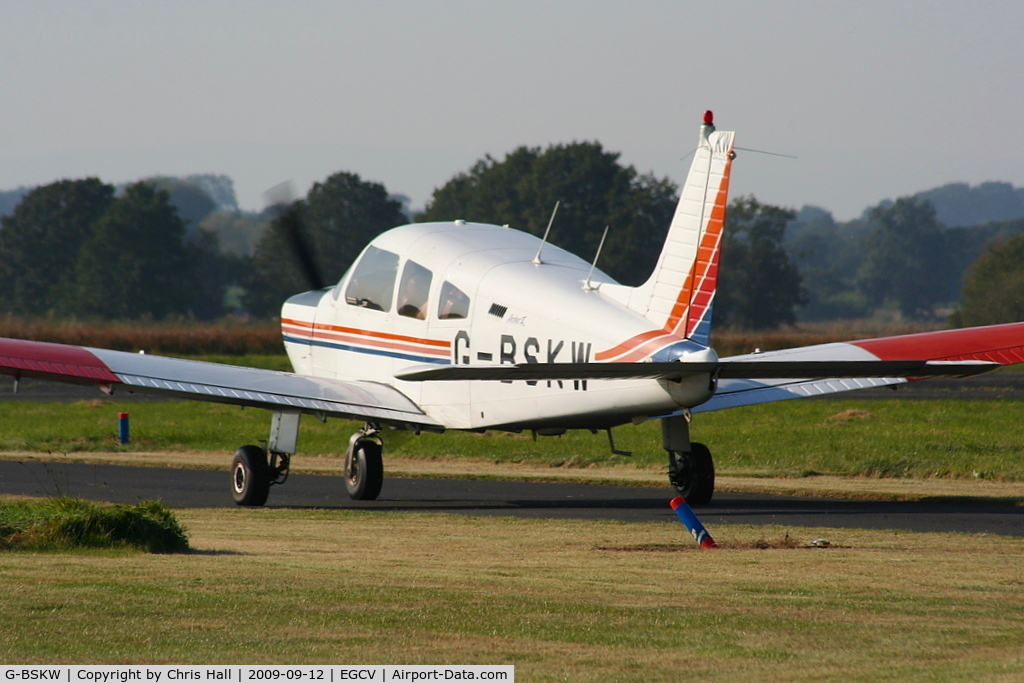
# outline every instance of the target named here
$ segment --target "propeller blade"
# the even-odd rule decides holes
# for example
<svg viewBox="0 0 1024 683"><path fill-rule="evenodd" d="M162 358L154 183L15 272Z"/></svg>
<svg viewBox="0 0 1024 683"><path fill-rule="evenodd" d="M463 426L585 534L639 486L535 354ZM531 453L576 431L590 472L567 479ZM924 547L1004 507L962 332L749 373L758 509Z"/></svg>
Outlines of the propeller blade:
<svg viewBox="0 0 1024 683"><path fill-rule="evenodd" d="M295 202L275 220L282 231L297 262L311 289L315 290L324 289L326 285L318 267L305 229L299 202Z"/></svg>
<svg viewBox="0 0 1024 683"><path fill-rule="evenodd" d="M294 192L290 182L285 182L271 188L264 193L264 197L270 206L268 210L275 214L274 224L283 234L290 250L310 288L314 290L323 289L327 286L317 264L308 234L306 230L302 209L302 202L294 199Z"/></svg>

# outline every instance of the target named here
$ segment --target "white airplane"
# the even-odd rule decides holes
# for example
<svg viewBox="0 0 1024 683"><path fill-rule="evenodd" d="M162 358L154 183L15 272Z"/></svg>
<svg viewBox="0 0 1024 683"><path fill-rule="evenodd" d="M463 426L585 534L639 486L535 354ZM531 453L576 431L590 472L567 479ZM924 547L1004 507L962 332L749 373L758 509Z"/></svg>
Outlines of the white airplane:
<svg viewBox="0 0 1024 683"><path fill-rule="evenodd" d="M352 499L375 500L383 483L382 426L411 430L530 430L540 435L558 435L570 429L604 430L658 418L672 483L691 504L709 503L714 490L714 464L708 447L690 440L691 413L894 384L936 375L966 376L1024 360L1024 323L935 332L720 358L708 344L734 146L734 133L715 130L711 112L706 112L687 179L654 272L638 288L620 285L592 264L527 233L507 227L458 220L400 226L375 237L336 285L290 297L281 310L284 342L295 372L285 373L43 342L0 339L0 373L96 385L109 394L139 392L264 408L273 413L267 448L243 445L232 459L231 493L239 505L264 505L271 485L284 482L297 447L300 416L355 418L366 423L348 442L344 482Z"/></svg>

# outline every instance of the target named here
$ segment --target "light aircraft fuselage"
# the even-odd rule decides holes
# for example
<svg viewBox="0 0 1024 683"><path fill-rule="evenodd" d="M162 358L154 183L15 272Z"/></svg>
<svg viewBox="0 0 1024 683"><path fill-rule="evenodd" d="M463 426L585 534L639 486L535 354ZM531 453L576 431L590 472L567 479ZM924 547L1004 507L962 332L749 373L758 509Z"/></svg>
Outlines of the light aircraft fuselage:
<svg viewBox="0 0 1024 683"><path fill-rule="evenodd" d="M427 364L483 365L592 362L625 340L652 331L652 323L607 294L625 288L587 262L532 235L511 228L460 221L414 224L396 228L377 237L335 287L294 297L283 307L282 324L286 348L297 373L342 379L373 379L396 387L448 429L605 428L698 405L712 396L710 372L678 382L659 380L535 380L495 382L405 382L394 378L403 369ZM678 337L675 344L662 344L661 356L674 359L715 360L714 351ZM380 267L369 274L370 285L364 259ZM409 290L420 287L419 296Z"/></svg>

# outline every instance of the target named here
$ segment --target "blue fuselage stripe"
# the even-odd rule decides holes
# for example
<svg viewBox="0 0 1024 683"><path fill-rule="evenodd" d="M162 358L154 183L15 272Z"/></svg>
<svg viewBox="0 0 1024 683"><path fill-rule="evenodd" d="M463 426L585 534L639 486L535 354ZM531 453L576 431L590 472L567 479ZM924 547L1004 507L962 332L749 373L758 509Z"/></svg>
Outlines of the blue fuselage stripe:
<svg viewBox="0 0 1024 683"><path fill-rule="evenodd" d="M423 356L378 349L369 348L324 341L301 338L284 335L283 341L292 343L311 346L316 346L357 353L387 357L424 363L441 364L450 364L450 360L446 358L440 358L432 356Z"/></svg>

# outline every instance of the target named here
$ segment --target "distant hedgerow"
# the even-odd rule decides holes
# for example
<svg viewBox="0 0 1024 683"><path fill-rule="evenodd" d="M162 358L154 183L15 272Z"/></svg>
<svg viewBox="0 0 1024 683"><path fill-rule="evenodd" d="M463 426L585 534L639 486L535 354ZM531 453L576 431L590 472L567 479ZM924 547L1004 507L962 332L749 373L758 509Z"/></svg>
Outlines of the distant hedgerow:
<svg viewBox="0 0 1024 683"><path fill-rule="evenodd" d="M280 354L284 352L280 324L274 321L243 322L227 321L211 323L194 321L170 322L111 322L93 323L73 320L25 319L8 316L0 318L0 337L4 337L69 344L125 351L185 355L215 354L236 355Z"/></svg>

